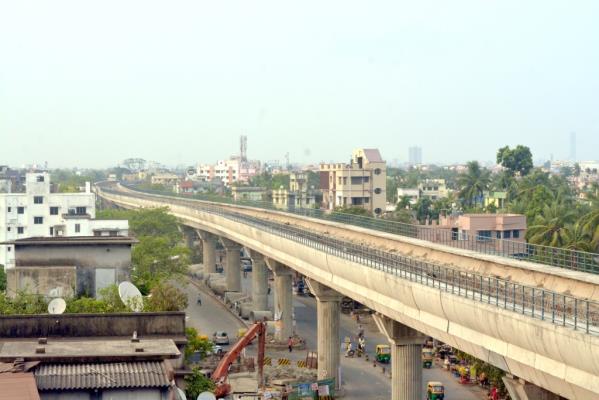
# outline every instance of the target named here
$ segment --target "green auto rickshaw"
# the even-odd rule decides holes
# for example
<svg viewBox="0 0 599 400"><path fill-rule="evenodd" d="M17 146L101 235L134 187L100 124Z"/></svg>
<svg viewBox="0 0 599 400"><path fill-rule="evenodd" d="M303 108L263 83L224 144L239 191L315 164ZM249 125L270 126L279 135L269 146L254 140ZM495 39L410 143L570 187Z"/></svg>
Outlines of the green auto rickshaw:
<svg viewBox="0 0 599 400"><path fill-rule="evenodd" d="M376 347L376 359L378 362L385 363L389 363L390 361L391 356L390 351L390 346L385 344L378 344Z"/></svg>
<svg viewBox="0 0 599 400"><path fill-rule="evenodd" d="M433 353L432 349L428 348L423 348L422 351L422 358L423 368L430 368L432 367L433 359Z"/></svg>
<svg viewBox="0 0 599 400"><path fill-rule="evenodd" d="M443 400L444 398L444 387L442 383L437 381L429 381L427 385L427 395L426 399L429 400Z"/></svg>

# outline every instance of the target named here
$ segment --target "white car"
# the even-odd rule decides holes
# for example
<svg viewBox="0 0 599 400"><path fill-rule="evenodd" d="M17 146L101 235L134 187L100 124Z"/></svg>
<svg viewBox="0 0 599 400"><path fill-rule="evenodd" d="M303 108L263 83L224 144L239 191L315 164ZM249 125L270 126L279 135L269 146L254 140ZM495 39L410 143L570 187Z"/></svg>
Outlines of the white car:
<svg viewBox="0 0 599 400"><path fill-rule="evenodd" d="M230 343L229 337L227 333L223 331L218 331L214 333L213 338L213 343L217 345L229 345Z"/></svg>

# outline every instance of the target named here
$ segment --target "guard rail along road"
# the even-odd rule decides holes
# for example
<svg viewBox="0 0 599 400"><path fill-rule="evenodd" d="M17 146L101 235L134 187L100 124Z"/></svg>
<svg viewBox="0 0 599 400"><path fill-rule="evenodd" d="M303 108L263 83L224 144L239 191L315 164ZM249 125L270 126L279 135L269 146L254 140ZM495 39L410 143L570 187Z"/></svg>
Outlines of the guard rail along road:
<svg viewBox="0 0 599 400"><path fill-rule="evenodd" d="M444 342L552 392L571 399L599 399L599 303L584 296L540 288L517 281L463 270L458 267L406 256L365 244L357 240L348 240L322 232L321 221L302 216L302 224L280 223L273 216L277 212L258 208L138 192L122 187L116 189L98 184L95 191L105 200L126 208L149 207L169 207L169 212L179 218L182 224L227 238L274 259L315 280L397 321ZM575 278L585 280L583 293L597 294L596 275L586 273ZM513 265L521 261L506 260L506 265Z"/></svg>

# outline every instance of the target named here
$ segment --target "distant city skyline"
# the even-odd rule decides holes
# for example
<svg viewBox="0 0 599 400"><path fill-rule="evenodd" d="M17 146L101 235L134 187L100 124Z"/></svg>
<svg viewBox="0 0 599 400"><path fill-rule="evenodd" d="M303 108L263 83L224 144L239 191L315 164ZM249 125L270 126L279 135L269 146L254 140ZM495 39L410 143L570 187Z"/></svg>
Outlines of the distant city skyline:
<svg viewBox="0 0 599 400"><path fill-rule="evenodd" d="M69 0L36 3L4 2L0 16L0 136L3 143L0 164L17 165L48 162L50 167L109 167L128 157L140 157L174 166L216 161L238 152L238 136L248 135L248 158L283 161L287 152L292 163L348 160L354 147L378 147L386 160L407 161L408 147L416 144L425 150L425 162L446 163L494 160L498 147L522 144L531 147L534 159L570 158L570 132L576 132L576 157L580 160L599 158L599 52L594 50L599 32L599 1L579 1L567 4L535 1L382 2L374 4L306 1L296 5L277 2L210 2L106 1L99 4Z"/></svg>

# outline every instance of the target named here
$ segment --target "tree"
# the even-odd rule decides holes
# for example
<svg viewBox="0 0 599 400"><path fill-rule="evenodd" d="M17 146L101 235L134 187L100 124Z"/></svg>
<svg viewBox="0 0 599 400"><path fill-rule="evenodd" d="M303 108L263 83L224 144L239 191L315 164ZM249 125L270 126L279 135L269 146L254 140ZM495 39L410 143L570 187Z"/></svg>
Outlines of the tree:
<svg viewBox="0 0 599 400"><path fill-rule="evenodd" d="M186 384L186 388L185 392L188 399L196 399L200 393L207 391L212 392L216 389L215 383L204 375L198 367L197 367L192 369L192 373L184 378Z"/></svg>
<svg viewBox="0 0 599 400"><path fill-rule="evenodd" d="M150 311L183 311L188 305L188 297L184 292L169 283L164 282L160 282L151 289L151 296L149 297L145 306L145 310Z"/></svg>
<svg viewBox="0 0 599 400"><path fill-rule="evenodd" d="M101 210L96 213L96 219L125 219L129 221L129 229L132 234L138 238L156 236L166 237L168 241L171 245L175 245L182 240L182 234L179 230L177 218L168 213L168 208L164 207L160 208L148 208L132 210L121 210L113 209Z"/></svg>
<svg viewBox="0 0 599 400"><path fill-rule="evenodd" d="M168 237L162 236L147 236L140 239L140 242L133 248L132 255L133 272L132 273L133 282L137 285L142 293L147 294L156 284L180 274L186 274L189 263L189 249L180 244L174 245L169 241Z"/></svg>
<svg viewBox="0 0 599 400"><path fill-rule="evenodd" d="M490 181L490 172L486 169L481 167L477 161L471 161L467 163L467 172L466 172L458 177L458 183L461 187L459 194L461 200L464 205L469 207L476 206L479 202L482 203L483 196L483 192L488 189Z"/></svg>
<svg viewBox="0 0 599 400"><path fill-rule="evenodd" d="M530 243L555 247L563 247L568 243L568 239L572 237L568 234L566 226L574 220L575 216L574 212L567 206L555 200L553 203L545 205L541 214L537 215L533 221L533 225L529 227L527 234L527 238Z"/></svg>
<svg viewBox="0 0 599 400"><path fill-rule="evenodd" d="M185 360L188 360L194 352L199 352L202 358L206 357L213 349L213 343L205 336L200 335L196 329L192 327L186 327L185 330L187 341L184 351Z"/></svg>
<svg viewBox="0 0 599 400"><path fill-rule="evenodd" d="M6 290L6 285L7 283L6 278L6 274L4 268L4 267L1 263L0 266L0 292L2 292Z"/></svg>
<svg viewBox="0 0 599 400"><path fill-rule="evenodd" d="M496 160L498 164L500 164L510 172L512 176L516 174L523 176L527 175L533 169L532 154L530 150L527 146L518 145L514 149L510 149L509 146L502 147L498 151Z"/></svg>
<svg viewBox="0 0 599 400"><path fill-rule="evenodd" d="M352 206L353 207L336 207L334 210L333 214L341 213L342 214L349 214L356 215L369 216L371 215L369 211L365 208Z"/></svg>
<svg viewBox="0 0 599 400"><path fill-rule="evenodd" d="M396 207L396 211L403 210L410 208L411 204L410 201L411 200L409 196L405 195L403 197L402 195L398 202Z"/></svg>
<svg viewBox="0 0 599 400"><path fill-rule="evenodd" d="M587 236L590 243L590 251L599 251L599 206L596 206L594 209L582 217L580 221L582 228Z"/></svg>
<svg viewBox="0 0 599 400"><path fill-rule="evenodd" d="M397 178L392 176L387 176L386 183L386 200L390 203L395 203L397 194L398 182Z"/></svg>
<svg viewBox="0 0 599 400"><path fill-rule="evenodd" d="M430 219L434 219L438 218L438 212L436 212L432 206L432 201L427 197L421 197L414 206L413 210L414 209L416 213L416 219L422 223L428 218Z"/></svg>
<svg viewBox="0 0 599 400"><path fill-rule="evenodd" d="M593 247L590 240L588 233L584 229L582 225L578 223L574 224L566 227L563 233L564 242L564 246L566 249L573 250L589 252L593 251Z"/></svg>

